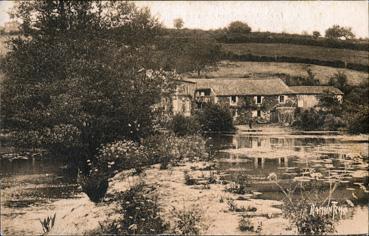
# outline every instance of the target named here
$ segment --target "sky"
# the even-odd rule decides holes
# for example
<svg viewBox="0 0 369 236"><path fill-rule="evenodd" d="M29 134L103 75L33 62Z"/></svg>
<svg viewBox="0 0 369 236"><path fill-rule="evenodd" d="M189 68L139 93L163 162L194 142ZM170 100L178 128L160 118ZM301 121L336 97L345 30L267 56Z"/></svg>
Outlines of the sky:
<svg viewBox="0 0 369 236"><path fill-rule="evenodd" d="M210 29L214 29L226 27L231 22L237 20L247 22L253 31L264 31L294 33L301 33L305 30L308 34L316 30L323 34L326 29L335 24L348 27L352 27L354 34L358 37L368 37L368 1L361 1L140 1L135 3L140 7L146 6L149 7L153 15L158 17L161 22L167 27L173 27L173 20L181 17L184 21L184 27L189 28ZM0 1L0 26L10 19L7 12L14 3L10 1Z"/></svg>

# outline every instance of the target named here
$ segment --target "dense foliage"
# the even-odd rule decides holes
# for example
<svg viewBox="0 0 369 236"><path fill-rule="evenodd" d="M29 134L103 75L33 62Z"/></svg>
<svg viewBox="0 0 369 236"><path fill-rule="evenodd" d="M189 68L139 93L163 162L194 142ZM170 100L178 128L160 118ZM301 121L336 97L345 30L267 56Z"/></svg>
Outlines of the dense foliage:
<svg viewBox="0 0 369 236"><path fill-rule="evenodd" d="M176 135L180 136L189 135L193 134L200 133L201 129L200 125L196 117L190 116L192 117L186 117L182 115L179 114L174 116L173 117L170 123L170 128Z"/></svg>
<svg viewBox="0 0 369 236"><path fill-rule="evenodd" d="M230 33L237 34L241 34L250 33L251 31L251 27L246 23L239 21L233 21L235 22L231 22L227 28L227 32Z"/></svg>
<svg viewBox="0 0 369 236"><path fill-rule="evenodd" d="M153 135L143 140L143 145L146 147L150 157L152 160L156 160L156 163L160 163L162 169L166 169L169 164L176 165L181 162L188 161L198 161L205 160L210 157L206 149L205 142L204 138L198 135L191 135L180 137L178 137L170 133L165 134L159 134Z"/></svg>
<svg viewBox="0 0 369 236"><path fill-rule="evenodd" d="M160 45L159 49L161 50L160 62L163 67L167 69L175 69L178 73L189 72L196 72L199 78L201 73L211 66L216 67L217 63L221 58L222 53L220 44L217 43L213 38L207 37L181 37L176 34L161 39L159 43Z"/></svg>
<svg viewBox="0 0 369 236"><path fill-rule="evenodd" d="M294 125L305 130L337 130L343 128L352 133L369 133L369 127L368 123L369 117L369 87L367 82L357 85L349 85L347 75L341 72L338 72L330 78L329 85L339 88L344 94L343 103L339 102L334 96L325 96L321 98L316 108L304 111L298 110L296 114L296 120Z"/></svg>
<svg viewBox="0 0 369 236"><path fill-rule="evenodd" d="M158 204L157 199L154 193L154 189L144 183L140 183L127 191L119 194L116 198L120 206L119 212L121 213L121 218L105 224L101 224L101 228L98 232L94 232L90 235L122 235L145 234L162 234L166 232L169 226L160 215L160 208Z"/></svg>
<svg viewBox="0 0 369 236"><path fill-rule="evenodd" d="M345 39L351 39L355 38L355 35L353 33L351 28L349 27L342 27L338 25L333 25L333 26L329 28L325 31L325 35L327 38L331 38L338 39L342 37Z"/></svg>
<svg viewBox="0 0 369 236"><path fill-rule="evenodd" d="M16 132L17 145L32 147L41 147L85 162L88 159L93 158L99 146L123 138L137 140L148 135L152 131L155 114L153 106L160 101L161 97L169 94L171 90L171 79L175 75L157 70L152 50L155 37L159 34L161 27L146 9L137 9L133 3L123 2L111 2L69 1L58 0L54 1L40 1L20 2L16 5L15 16L22 21L22 36L13 39L10 43L12 51L8 53L1 68L7 76L2 84L1 103L3 127Z"/></svg>
<svg viewBox="0 0 369 236"><path fill-rule="evenodd" d="M230 110L226 107L216 104L208 103L203 105L203 109L197 112L196 116L199 121L202 130L206 132L226 132L233 131L234 129L233 122L233 118Z"/></svg>

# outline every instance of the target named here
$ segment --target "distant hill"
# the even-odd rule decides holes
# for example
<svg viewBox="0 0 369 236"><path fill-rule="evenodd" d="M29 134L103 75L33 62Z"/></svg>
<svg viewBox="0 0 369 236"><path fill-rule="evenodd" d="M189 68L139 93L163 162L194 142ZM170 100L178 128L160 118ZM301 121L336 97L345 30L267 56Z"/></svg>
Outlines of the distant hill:
<svg viewBox="0 0 369 236"><path fill-rule="evenodd" d="M300 63L287 63L265 62L252 62L230 61L221 61L218 66L217 70L210 68L208 72L204 73L205 77L210 78L219 77L242 78L267 78L296 79L307 78L307 70L310 69L315 76L315 78L319 80L321 84L327 84L332 76L338 72L344 72L347 76L349 85L358 85L369 80L367 73L346 69L341 69L324 66L302 64ZM195 73L186 73L185 76L196 78L197 74Z"/></svg>
<svg viewBox="0 0 369 236"><path fill-rule="evenodd" d="M264 32L251 32L246 34L242 34L228 33L225 29L212 30L188 29L174 30L176 29L165 29L163 33L165 35L173 37L180 37L184 38L187 37L191 38L196 37L210 37L216 39L220 43L230 44L237 43L260 43L271 44L269 43L285 44L306 45L323 47L330 48L338 48L355 50L362 51L369 51L369 39L351 39L349 40L333 39L322 37L315 37L311 35L306 35L282 33Z"/></svg>
<svg viewBox="0 0 369 236"><path fill-rule="evenodd" d="M330 39L322 37L315 38L310 35L304 35L264 32L253 32L246 34L230 34L223 30L209 30L209 31L193 29L184 29L180 30L166 29L164 35L161 39L163 46L167 45L169 41L173 42L184 42L187 40L205 37L214 39L223 46L224 53L223 58L225 60L244 61L300 63L350 69L358 71L368 72L369 68L369 59L368 57L369 43L368 39L356 39L348 40Z"/></svg>
<svg viewBox="0 0 369 236"><path fill-rule="evenodd" d="M367 51L363 51L344 49L330 48L306 45L282 44L248 43L240 43L236 44L222 44L224 50L226 55L225 59L232 59L241 61L282 62L300 63L311 64L341 68L345 68L367 72L369 67L369 54Z"/></svg>

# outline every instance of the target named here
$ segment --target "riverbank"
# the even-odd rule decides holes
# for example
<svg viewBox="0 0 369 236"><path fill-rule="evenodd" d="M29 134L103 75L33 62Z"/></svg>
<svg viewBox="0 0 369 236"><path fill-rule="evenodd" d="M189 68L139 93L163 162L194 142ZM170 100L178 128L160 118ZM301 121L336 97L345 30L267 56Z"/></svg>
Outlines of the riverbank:
<svg viewBox="0 0 369 236"><path fill-rule="evenodd" d="M115 202L109 200L109 196L113 196L128 189L136 184L141 180L148 184L156 187L156 192L160 206L163 211L162 214L167 222L173 223L171 213L173 206L178 209L195 207L200 208L204 215L202 224L205 226L202 233L207 234L241 234L242 232L238 229L239 213L230 211L227 204L227 199L234 199L235 205L247 207L256 207L257 211L249 212L251 222L256 225L263 221L264 230L262 233L269 234L275 231L281 223L286 224L285 220L280 217L281 211L278 206L282 203L278 201L258 199L253 199L247 196L246 200L237 200L241 195L229 193L224 191L224 185L220 184L212 184L207 187L200 185L196 185L190 186L185 184L184 175L184 171L192 171L192 174L200 172L205 175L209 175L208 171L197 171L206 163L188 163L185 165L161 171L158 164L148 169L139 177L128 177L127 172L118 173L115 177L111 179L107 197L103 202L96 204L91 202L84 193L80 193L73 198L60 200L44 205L33 207L31 211L18 215L16 210L9 208L4 208L2 212L2 216L3 234L8 235L31 234L38 235L43 233L39 220L51 216L55 213L56 217L55 225L49 233L51 235L82 235L100 228L100 223L111 221L120 217L117 211L119 205ZM280 233L284 234L290 232L280 228Z"/></svg>
<svg viewBox="0 0 369 236"><path fill-rule="evenodd" d="M20 235L28 234L39 235L43 233L39 220L56 214L55 224L50 233L54 235L82 235L100 229L100 223L108 223L121 217L121 203L116 202L120 192L124 192L141 181L156 188L153 193L157 195L160 208L160 214L167 223L174 224L173 207L177 209L198 209L202 214L202 234L292 234L296 233L290 226L288 220L281 215L282 211L281 193L275 183L265 182L271 172L276 174L281 182L297 180L308 171L305 167L313 168L324 176L330 173L332 178L341 178L339 187L335 193L336 200L346 206L345 201L349 199L355 203L355 207L351 207L349 218L337 225L337 234L354 233L365 233L368 226L367 216L368 210L367 206L356 205L355 199L365 197L367 189L363 187L363 177L367 176L367 155L368 151L367 140L362 136L322 134L321 135L288 133L283 127L262 132L239 131L234 135L215 135L208 139L208 145L216 147L220 152L216 151L212 162L189 162L162 170L158 165L150 166L139 176L132 177L129 171L120 172L111 179L108 192L103 202L96 204L91 202L78 186L76 179L68 180L70 172L63 168L64 164L54 160L46 161L18 160L2 162L1 185L1 206L2 232L6 235ZM237 194L229 190L233 181L236 182L240 172L250 176L251 181L246 193ZM248 215L247 219L257 232L241 231L238 226L242 215ZM186 176L195 179L196 183L186 184ZM278 159L272 158L282 151L286 152ZM352 224L360 224L353 229ZM66 194L68 189L72 190L70 194ZM35 202L28 203L29 199Z"/></svg>
<svg viewBox="0 0 369 236"><path fill-rule="evenodd" d="M142 181L151 186L156 186L155 194L158 198L158 202L162 211L161 214L165 221L173 225L173 206L177 209L198 209L202 214L202 229L201 234L222 235L256 234L250 231L242 232L239 228L239 221L242 215L247 215L251 225L260 230L256 233L263 235L270 234L297 234L290 226L287 219L282 216L281 201L264 199L262 193L238 194L225 191L227 185L218 180L220 176L216 175L217 181L213 184L200 183L195 185L186 185L184 173L189 173L199 179L207 179L211 174L210 163L198 162L200 163L188 163L162 171L159 165L152 166L139 176L130 176L129 171L121 172L111 179L108 192L103 202L96 204L90 201L85 193L80 193L72 198L60 200L35 207L30 211L21 213L14 209L8 208L2 209L2 230L5 235L13 235L26 234L39 235L43 233L39 220L56 214L55 225L48 235L84 235L99 229L101 223L110 222L121 217L119 204L112 200L118 193L126 191ZM350 231L350 233L365 233L365 224ZM248 209L240 212L230 209L230 202L240 209ZM367 209L360 209L360 215L368 214ZM339 226L340 231L345 230L344 223ZM346 224L353 223L349 219ZM359 220L356 215L355 220Z"/></svg>

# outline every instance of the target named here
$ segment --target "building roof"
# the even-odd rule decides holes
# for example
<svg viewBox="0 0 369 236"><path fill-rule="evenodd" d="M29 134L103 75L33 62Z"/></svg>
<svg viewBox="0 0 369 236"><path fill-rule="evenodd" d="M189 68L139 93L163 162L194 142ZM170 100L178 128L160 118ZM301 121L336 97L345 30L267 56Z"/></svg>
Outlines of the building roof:
<svg viewBox="0 0 369 236"><path fill-rule="evenodd" d="M291 88L293 90L295 94L314 94L314 95L330 93L331 94L339 95L343 95L344 93L339 89L332 86L290 86L290 90Z"/></svg>
<svg viewBox="0 0 369 236"><path fill-rule="evenodd" d="M186 79L187 81L191 81L196 83L193 87L194 90L198 89L202 89L211 88L214 92L216 96L226 96L239 95L243 96L248 95L280 95L295 94L281 79L275 78L255 79L257 78L212 78L210 79Z"/></svg>

